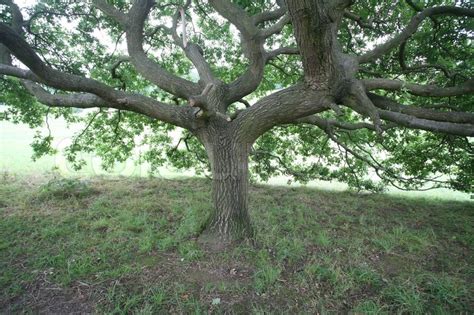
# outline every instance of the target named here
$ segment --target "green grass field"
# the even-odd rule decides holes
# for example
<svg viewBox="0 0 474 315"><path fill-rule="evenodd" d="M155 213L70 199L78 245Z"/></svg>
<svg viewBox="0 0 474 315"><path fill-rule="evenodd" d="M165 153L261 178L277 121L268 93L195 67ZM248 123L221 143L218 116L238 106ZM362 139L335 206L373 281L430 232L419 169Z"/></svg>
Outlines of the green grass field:
<svg viewBox="0 0 474 315"><path fill-rule="evenodd" d="M473 289L474 204L470 202L439 201L382 195L360 195L348 192L335 192L303 188L252 186L250 207L257 234L255 245L243 244L220 253L207 252L200 247L196 240L210 209L210 182L205 179L188 179L174 180L135 178L97 178L88 180L21 177L4 174L0 186L0 313L81 313L142 314L175 313L189 314L222 313L252 314L343 313L351 312L369 314L438 314L469 313L474 310Z"/></svg>

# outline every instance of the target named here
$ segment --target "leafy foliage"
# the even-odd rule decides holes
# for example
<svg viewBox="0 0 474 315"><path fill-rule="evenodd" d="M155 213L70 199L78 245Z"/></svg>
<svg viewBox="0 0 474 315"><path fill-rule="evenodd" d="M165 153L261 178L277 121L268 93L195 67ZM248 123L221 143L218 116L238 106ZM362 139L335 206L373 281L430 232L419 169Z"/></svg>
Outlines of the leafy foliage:
<svg viewBox="0 0 474 315"><path fill-rule="evenodd" d="M353 189L382 190L388 185L394 185L403 189L425 189L431 187L447 187L464 191L472 191L474 175L472 139L448 136L401 128L386 131L383 138L365 130L351 132L335 131L332 137L318 129L301 126L276 127L261 137L253 147L251 168L254 179L267 180L274 175L288 175L295 181L304 182L314 179L345 181ZM106 109L95 111L76 111L69 109L48 109L33 99L15 79L1 78L0 103L8 105L0 117L18 123L23 122L34 128L46 124L48 115L65 118L69 123L80 122L86 126L66 151L67 157L79 169L83 164L78 156L79 151L96 152L103 160L104 167L111 167L114 162L126 160L135 154L138 146L140 153L140 161L150 163L153 169L166 164L182 169L196 169L198 173L208 174L207 158L204 149L192 134L135 113ZM125 52L124 33L117 23L90 5L78 2L60 2L52 0L39 0L35 5L23 9L29 18L26 39L52 67L72 73L86 75L121 89L141 93L159 100L183 106L185 102L159 89L143 78L127 62L119 63L114 72L110 70ZM474 73L472 38L473 20L448 17L436 17L423 23L419 30L404 46L403 51L396 51L374 63L363 65L361 76L398 78L422 84L454 85L462 79L472 77ZM189 38L203 47L205 57L221 80L229 83L244 72L248 61L243 54L236 30L229 22L223 19L205 2L199 1L191 5L188 27ZM363 28L350 19L345 19L338 36L345 52L360 54L386 39L388 34L400 32L417 10L406 1L386 2L363 0L355 3L351 8L362 20L373 23L374 28ZM159 25L169 25L176 10L184 1L160 1L158 9L153 10L145 28L145 47L149 56L158 61L162 67L185 78L197 81L197 75L191 64L171 38ZM281 55L266 66L264 79L257 90L246 98L250 102L275 90L290 86L299 80L302 74L299 57ZM267 0L252 1L234 1L251 15L276 7L276 2ZM290 24L279 34L265 42L268 49L295 44ZM439 103L439 100L416 97L404 92L389 95L403 103L429 107ZM35 157L54 152L51 147L53 134L36 137L33 146ZM447 98L440 101L459 110L472 111L473 95ZM431 0L415 4L419 8L440 5L452 5L453 1ZM342 117L327 117L349 122L361 119L354 112L345 111ZM123 11L129 8L130 1L109 1ZM7 22L11 18L7 10L0 5L0 18ZM429 66L420 71L409 71L405 68L435 64L443 68ZM408 61L404 69L398 59L402 52ZM469 1L454 1L457 6L470 7ZM262 26L270 26L272 22L264 22ZM374 182L374 175L382 179ZM241 104L235 104L232 108L237 109Z"/></svg>

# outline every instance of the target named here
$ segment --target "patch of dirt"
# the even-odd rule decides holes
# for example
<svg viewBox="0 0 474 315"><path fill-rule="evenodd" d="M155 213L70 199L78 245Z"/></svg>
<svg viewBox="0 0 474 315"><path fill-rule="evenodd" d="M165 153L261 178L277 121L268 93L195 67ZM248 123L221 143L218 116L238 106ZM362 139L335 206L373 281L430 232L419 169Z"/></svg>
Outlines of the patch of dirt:
<svg viewBox="0 0 474 315"><path fill-rule="evenodd" d="M375 213L384 217L388 217L393 218L394 216L401 215L410 211L410 209L406 206L395 203L391 203L393 204L385 205L380 206L382 207L377 207Z"/></svg>
<svg viewBox="0 0 474 315"><path fill-rule="evenodd" d="M184 303L193 297L203 302L208 302L208 312L212 313L218 309L222 311L241 314L251 313L252 302L256 299L252 290L239 290L239 288L251 286L254 272L252 268L241 262L236 262L226 265L219 260L214 261L212 253L207 252L205 257L198 262L189 263L181 260L180 256L176 253L159 253L160 257L153 265L142 268L141 272L133 277L120 279L120 285L131 288L137 285L137 283L144 287L156 284L162 284L168 287L171 285L178 283L185 285L187 291L179 296ZM172 307L166 311L171 313L180 312ZM212 305L214 299L219 299L219 305ZM223 287L227 289L222 290Z"/></svg>
<svg viewBox="0 0 474 315"><path fill-rule="evenodd" d="M6 207L2 207L1 210L0 214L1 216L6 218L8 217L12 217L17 215L19 211L17 211L21 208L13 206L9 206L7 205Z"/></svg>
<svg viewBox="0 0 474 315"><path fill-rule="evenodd" d="M39 274L36 280L25 287L25 292L21 295L8 301L5 305L0 305L0 313L5 314L13 314L21 312L29 312L37 314L90 314L94 312L94 304L91 297L92 293L88 285L80 282L76 283L72 286L67 288L63 288L47 280L48 271L44 271Z"/></svg>
<svg viewBox="0 0 474 315"><path fill-rule="evenodd" d="M244 293L236 289L240 287L246 287L251 284L253 272L250 268L236 264L229 266L216 266L198 263L191 266L186 272L184 276L188 282L193 283L199 291L200 300L210 302L214 299L219 298L221 310L227 310L239 313L247 313L251 311L252 302L253 298L251 290ZM223 286L230 288L223 292L218 289L215 291L205 289L210 285L216 287ZM209 310L212 313L212 304Z"/></svg>
<svg viewBox="0 0 474 315"><path fill-rule="evenodd" d="M383 271L383 274L390 276L395 276L401 273L408 271L412 266L412 262L409 258L405 256L401 256L394 254L379 254L377 262L376 260L376 265L378 269Z"/></svg>
<svg viewBox="0 0 474 315"><path fill-rule="evenodd" d="M186 272L186 277L192 282L202 285L208 283L231 282L242 283L249 283L253 274L253 272L250 268L236 264L228 266L216 266L205 264L200 263L196 263L191 266Z"/></svg>

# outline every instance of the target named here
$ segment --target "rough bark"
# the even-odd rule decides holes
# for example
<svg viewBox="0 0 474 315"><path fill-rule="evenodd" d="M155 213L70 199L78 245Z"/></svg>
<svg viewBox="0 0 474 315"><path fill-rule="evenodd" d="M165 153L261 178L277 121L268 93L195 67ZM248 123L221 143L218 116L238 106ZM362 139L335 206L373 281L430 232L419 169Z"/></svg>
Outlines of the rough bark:
<svg viewBox="0 0 474 315"><path fill-rule="evenodd" d="M293 0L287 2L288 9L293 23L294 31L297 42L300 49L303 62L305 80L313 89L328 89L332 74L335 73L336 58L335 49L336 28L332 18L326 8L327 3L304 0Z"/></svg>
<svg viewBox="0 0 474 315"><path fill-rule="evenodd" d="M211 166L212 174L212 195L213 209L207 223L206 228L201 239L208 243L220 246L239 240L251 238L253 233L248 210L248 202L249 180L248 160L250 144L240 141L228 128L224 128L219 122L214 122L213 127L207 130L205 134L200 135L206 149ZM221 125L220 129L217 125Z"/></svg>
<svg viewBox="0 0 474 315"><path fill-rule="evenodd" d="M349 56L342 53L341 47L337 39L337 32L343 15L344 9L347 4L345 1L321 1L299 0L287 0L287 5L293 26L295 36L302 59L304 70L304 77L306 82L310 88L319 90L328 89L332 89L335 94L339 94L342 85L345 85L347 80L353 80L357 69L357 64L354 59Z"/></svg>

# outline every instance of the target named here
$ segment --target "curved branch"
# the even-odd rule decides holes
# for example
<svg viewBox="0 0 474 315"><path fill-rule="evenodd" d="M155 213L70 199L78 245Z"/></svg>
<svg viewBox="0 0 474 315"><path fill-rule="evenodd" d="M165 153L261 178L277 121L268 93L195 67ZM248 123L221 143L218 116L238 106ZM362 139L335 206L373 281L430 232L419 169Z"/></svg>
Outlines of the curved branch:
<svg viewBox="0 0 474 315"><path fill-rule="evenodd" d="M290 22L290 18L289 15L284 15L279 21L273 25L260 31L262 36L265 38L267 38L273 35L280 33L286 25Z"/></svg>
<svg viewBox="0 0 474 315"><path fill-rule="evenodd" d="M417 12L421 12L423 9L423 8L414 3L412 0L405 0L405 1L411 8ZM435 27L438 27L439 25L439 23L435 17L430 17Z"/></svg>
<svg viewBox="0 0 474 315"><path fill-rule="evenodd" d="M461 77L466 78L465 76L458 73L452 71L445 66L440 64L421 64L413 66L407 66L405 59L405 53L408 40L401 44L399 48L398 55L399 64L404 73L421 72L427 69L436 69L442 71L447 78L452 78L458 75Z"/></svg>
<svg viewBox="0 0 474 315"><path fill-rule="evenodd" d="M9 75L25 78L31 78L54 88L68 91L85 92L96 95L108 103L114 104L117 108L129 110L162 120L185 128L191 128L192 122L192 109L185 107L176 107L163 103L157 101L142 95L115 90L109 86L103 83L93 79L62 72L49 67L45 64L22 37L5 24L0 23L0 43L4 44L19 60L31 70L31 73L23 70L16 70L3 65L2 67L5 71L9 71Z"/></svg>
<svg viewBox="0 0 474 315"><path fill-rule="evenodd" d="M38 84L26 80L22 80L23 86L27 89L29 93L36 97L39 102L50 107L63 107L86 108L102 107L123 108L117 104L111 104L106 102L102 99L94 94L88 93L57 94L52 94L48 92L44 89Z"/></svg>
<svg viewBox="0 0 474 315"><path fill-rule="evenodd" d="M368 97L364 89L363 84L359 81L354 81L350 89L349 95L343 99L343 103L357 112L363 115L366 115L370 117L374 124L375 129L378 133L382 132L381 128L381 124L380 117L378 111L376 107Z"/></svg>
<svg viewBox="0 0 474 315"><path fill-rule="evenodd" d="M391 169L378 162L376 158L368 151L356 143L355 144L357 148L362 152L352 149L343 141L338 136L334 127L344 131L349 130L346 133L353 142L350 131L364 128L374 130L372 125L364 123L348 123L326 119L316 116L309 116L295 122L298 123L303 123L317 126L326 133L331 140L348 152L354 157L366 163L374 169L379 178L386 180L399 189L403 189L394 183L393 180L398 181L406 185L414 184L418 186L430 182L436 183L437 186L446 183L432 178L421 178L416 176L407 178L399 175ZM381 127L385 130L393 128L398 125L394 123L390 123ZM386 148L381 140L379 143L385 150ZM432 189L433 188L423 189L424 190Z"/></svg>
<svg viewBox="0 0 474 315"><path fill-rule="evenodd" d="M209 4L222 16L232 23L239 31L244 37L250 38L257 35L259 31L257 27L254 24L250 16L241 8L237 5L227 0L209 0Z"/></svg>
<svg viewBox="0 0 474 315"><path fill-rule="evenodd" d="M125 14L112 5L107 3L105 0L92 0L92 4L105 14L113 19L117 22L124 28L126 28L128 21L126 14Z"/></svg>
<svg viewBox="0 0 474 315"><path fill-rule="evenodd" d="M467 80L467 81L460 85L452 87L441 87L434 85L423 85L408 83L400 80L382 79L367 79L362 81L367 91L380 89L394 91L406 91L413 95L429 97L447 97L456 96L474 93L474 79Z"/></svg>
<svg viewBox="0 0 474 315"><path fill-rule="evenodd" d="M255 15L251 17L254 24L255 25L265 22L278 19L282 17L287 11L287 9L283 6L282 6L277 9L272 11L265 11Z"/></svg>
<svg viewBox="0 0 474 315"><path fill-rule="evenodd" d="M250 62L248 68L242 75L228 85L228 93L226 103L229 105L241 99L256 90L263 78L265 62L265 51L263 47L264 39L261 35L261 31L255 26L250 16L241 8L237 5L227 0L210 0L209 2L214 9L222 16L236 26L240 33L244 54Z"/></svg>
<svg viewBox="0 0 474 315"><path fill-rule="evenodd" d="M467 112L458 112L454 111L446 112L438 111L426 108L415 107L413 106L402 105L389 99L385 97L370 93L369 92L368 96L372 101L376 107L393 112L406 114L418 118L437 121L461 124L469 124L474 125L474 114Z"/></svg>
<svg viewBox="0 0 474 315"><path fill-rule="evenodd" d="M331 128L324 129L324 126L320 127L329 137L333 141L339 146L340 146L345 150L346 154L349 153L354 157L364 162L368 165L374 169L378 177L383 180L386 180L395 187L399 189L408 190L400 187L393 182L394 179L406 185L411 183L417 185L423 184L429 182L436 182L437 184L444 183L430 178L422 179L415 177L406 178L399 175L395 173L391 169L386 167L375 159L374 156L356 144L356 147L368 156L366 156L352 149L348 146L334 134ZM436 187L425 189L415 189L418 190L428 190Z"/></svg>
<svg viewBox="0 0 474 315"><path fill-rule="evenodd" d="M178 97L187 98L192 95L200 93L200 88L197 84L172 74L164 69L154 61L148 57L143 49L143 30L144 24L150 10L154 3L152 0L137 0L132 7L127 15L129 22L126 31L127 47L132 63L140 74L164 90Z"/></svg>
<svg viewBox="0 0 474 315"><path fill-rule="evenodd" d="M1 0L0 3L6 5L10 8L12 17L11 22L11 28L19 34L23 33L22 27L24 23L24 19L19 7L11 0ZM3 64L11 65L12 62L11 55L7 47L0 43L0 63Z"/></svg>
<svg viewBox="0 0 474 315"><path fill-rule="evenodd" d="M169 31L171 34L175 43L180 47L181 47L187 57L193 64L198 72L200 79L204 81L205 84L212 83L216 83L217 81L216 77L215 77L209 64L204 57L202 48L198 45L189 41L186 37L185 31L186 27L184 16L185 16L185 11L189 6L191 4L191 0L187 0L186 4L181 8L178 9L173 17L173 26ZM177 32L178 22L180 17L182 18L183 38L179 37Z"/></svg>
<svg viewBox="0 0 474 315"><path fill-rule="evenodd" d="M16 32L20 34L22 33L22 29L24 22L23 16L18 5L11 0L0 0L0 4L2 4L6 5L10 8L12 17L11 24L12 29Z"/></svg>
<svg viewBox="0 0 474 315"><path fill-rule="evenodd" d="M425 9L413 17L409 23L402 32L397 35L383 44L380 45L358 58L360 63L365 63L373 61L388 53L405 41L415 33L420 25L426 18L438 15L463 16L474 17L474 10L452 6L440 6Z"/></svg>
<svg viewBox="0 0 474 315"><path fill-rule="evenodd" d="M345 12L344 10L344 17L349 19L357 23L361 28L365 28L375 30L377 31L377 28L369 21L365 21L359 16L354 13L351 12L346 10Z"/></svg>
<svg viewBox="0 0 474 315"><path fill-rule="evenodd" d="M301 118L330 109L334 101L332 96L326 91L318 91L309 89L303 84L299 84L274 93L263 98L250 107L242 111L235 120L231 123L233 127L241 131L240 133L241 141L251 143L262 134L276 125L289 123Z"/></svg>

